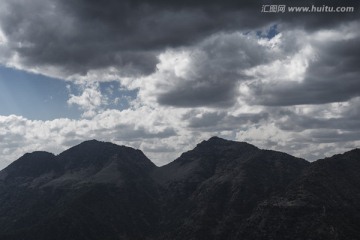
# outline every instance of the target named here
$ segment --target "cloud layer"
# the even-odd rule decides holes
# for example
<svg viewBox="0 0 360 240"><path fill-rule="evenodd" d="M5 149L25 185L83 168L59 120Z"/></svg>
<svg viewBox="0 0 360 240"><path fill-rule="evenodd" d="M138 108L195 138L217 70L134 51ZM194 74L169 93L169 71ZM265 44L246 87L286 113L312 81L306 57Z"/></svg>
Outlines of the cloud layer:
<svg viewBox="0 0 360 240"><path fill-rule="evenodd" d="M44 150L58 152L81 141L92 138L129 145L142 149L160 165L173 159L180 153L192 147L198 142L213 135L249 142L262 147L285 151L311 160L355 147L359 145L360 74L358 64L360 60L359 1L302 1L301 6L321 5L354 6L355 13L261 13L261 6L271 1L256 2L252 1L181 1L174 3L167 1L109 1L105 4L92 0L69 1L34 1L11 0L0 3L0 64L23 71L34 72L57 78L61 81L73 81L81 90L76 94L69 92L68 106L77 106L82 112L82 117L78 119L59 118L46 121L29 120L26 116L0 116L0 157L3 161L2 167L27 151ZM120 95L114 100L110 99L111 93L100 91L100 82L118 81L121 88L118 92L136 92L136 96L129 98ZM126 109L115 108L116 103L122 99L127 101ZM280 1L275 4L299 6L299 2Z"/></svg>
<svg viewBox="0 0 360 240"><path fill-rule="evenodd" d="M312 31L324 27L328 28L358 18L358 1L302 1L300 5L305 6L318 5L355 6L355 13L347 14L307 14L295 13L273 14L261 13L262 4L270 4L265 1L261 4L249 1L201 1L194 3L190 1L172 2L160 1L113 1L109 1L105 4L92 0L69 1L51 0L53 1L37 0L31 2L20 0L8 0L1 3L1 15L0 19L2 32L6 37L7 43L2 52L6 52L11 59L7 64L22 68L63 77L70 77L74 75L85 75L90 71L105 69L112 67L118 68L121 75L148 74L154 71L157 63L157 55L167 47L187 46L202 40L212 34L220 32L237 31L249 31L267 26L273 23L283 23L287 28L297 27L306 28ZM280 1L275 4L286 4L290 6L297 6L296 2Z"/></svg>

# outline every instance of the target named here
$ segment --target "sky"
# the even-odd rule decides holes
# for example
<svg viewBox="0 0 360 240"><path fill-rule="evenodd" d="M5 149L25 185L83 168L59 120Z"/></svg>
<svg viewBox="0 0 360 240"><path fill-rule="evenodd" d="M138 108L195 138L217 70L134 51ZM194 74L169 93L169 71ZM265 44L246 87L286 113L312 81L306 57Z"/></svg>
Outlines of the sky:
<svg viewBox="0 0 360 240"><path fill-rule="evenodd" d="M282 151L311 161L355 148L360 146L360 9L358 0L268 0L246 1L224 0L191 1L137 0L109 1L79 0L3 0L0 4L0 170L27 152L39 150L57 153L91 138L141 149L156 165L164 165L211 136L217 136L232 140L249 142L261 148ZM353 7L354 12L290 12L289 7L314 7ZM268 11L279 6L285 6L284 11Z"/></svg>

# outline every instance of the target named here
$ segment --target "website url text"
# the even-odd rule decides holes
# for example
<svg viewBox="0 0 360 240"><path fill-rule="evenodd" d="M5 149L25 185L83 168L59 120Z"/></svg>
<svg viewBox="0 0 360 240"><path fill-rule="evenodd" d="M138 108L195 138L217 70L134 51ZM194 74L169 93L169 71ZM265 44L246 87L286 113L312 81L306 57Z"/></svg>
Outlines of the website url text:
<svg viewBox="0 0 360 240"><path fill-rule="evenodd" d="M261 12L266 13L283 13L288 12L301 13L301 12L308 13L343 13L354 12L354 7L349 6L345 7L345 6L341 7L325 6L327 5L319 6L313 6L315 5L304 7L305 6L298 7L294 6L278 5L262 5Z"/></svg>

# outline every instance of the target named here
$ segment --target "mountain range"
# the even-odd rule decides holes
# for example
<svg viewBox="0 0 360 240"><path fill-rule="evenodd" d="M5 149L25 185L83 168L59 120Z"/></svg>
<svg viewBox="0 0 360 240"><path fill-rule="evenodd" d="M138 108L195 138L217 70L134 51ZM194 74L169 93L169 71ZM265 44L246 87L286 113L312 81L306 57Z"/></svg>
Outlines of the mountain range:
<svg viewBox="0 0 360 240"><path fill-rule="evenodd" d="M57 155L45 152L27 153L0 172L0 240L115 240L119 239L130 240L233 240L237 239L252 240L312 239L343 240L360 239L360 149L356 149L311 163L305 160L280 152L260 149L248 143L225 140L217 137L213 137L200 143L192 150L184 153L177 159L163 167L156 167L141 151L132 148L94 140L84 142Z"/></svg>

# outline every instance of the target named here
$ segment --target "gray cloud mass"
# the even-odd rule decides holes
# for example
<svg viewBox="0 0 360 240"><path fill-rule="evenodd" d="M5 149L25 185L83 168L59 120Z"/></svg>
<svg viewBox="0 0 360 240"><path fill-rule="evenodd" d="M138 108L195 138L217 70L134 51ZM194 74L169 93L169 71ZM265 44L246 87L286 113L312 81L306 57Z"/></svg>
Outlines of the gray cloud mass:
<svg viewBox="0 0 360 240"><path fill-rule="evenodd" d="M286 106L304 104L321 104L335 102L343 102L355 97L360 96L360 71L358 64L360 61L360 35L355 38L342 40L331 40L328 42L322 42L314 44L317 49L316 57L316 61L312 62L309 66L302 82L289 82L277 84L267 84L253 85L254 96L258 96L253 103L270 106Z"/></svg>
<svg viewBox="0 0 360 240"><path fill-rule="evenodd" d="M6 1L0 18L1 27L11 43L11 49L18 54L23 64L34 67L41 66L55 66L69 74L85 74L90 70L112 66L123 69L124 74L148 74L154 71L157 61L156 56L159 51L167 47L187 46L205 38L210 35L221 31L250 30L263 27L274 21L314 28L333 25L345 20L353 18L359 14L328 15L322 14L312 16L301 14L264 14L260 12L262 4L268 4L268 0L261 3L250 1L154 1L118 1L112 0L105 3L98 1L87 0L73 1L45 1L41 0L29 1L14 0ZM302 1L302 6L308 3L341 5L344 1ZM349 1L347 5L358 7L359 3L355 1ZM283 3L289 5L289 1L279 1L278 4ZM290 2L296 5L295 1Z"/></svg>
<svg viewBox="0 0 360 240"><path fill-rule="evenodd" d="M3 150L0 154L15 158L22 151L59 144L58 152L87 138L99 138L120 143L128 142L153 154L164 154L158 161L164 163L175 155L174 151L186 150L193 144L212 135L217 135L234 139L248 141L261 147L268 147L311 159L358 146L360 139L360 20L360 2L356 0L264 0L260 1L212 0L184 1L146 0L101 1L91 0L31 0L5 0L0 5L0 64L20 70L34 72L82 84L83 94L69 96L68 104L77 104L83 112L92 110L87 118L76 119L57 119L50 121L33 121L21 116L0 116L0 146ZM106 96L93 84L83 81L118 81L124 91L133 91L137 93L129 102L129 109L110 109ZM352 6L356 10L352 13L261 13L261 7L265 4L283 4L287 6Z"/></svg>

